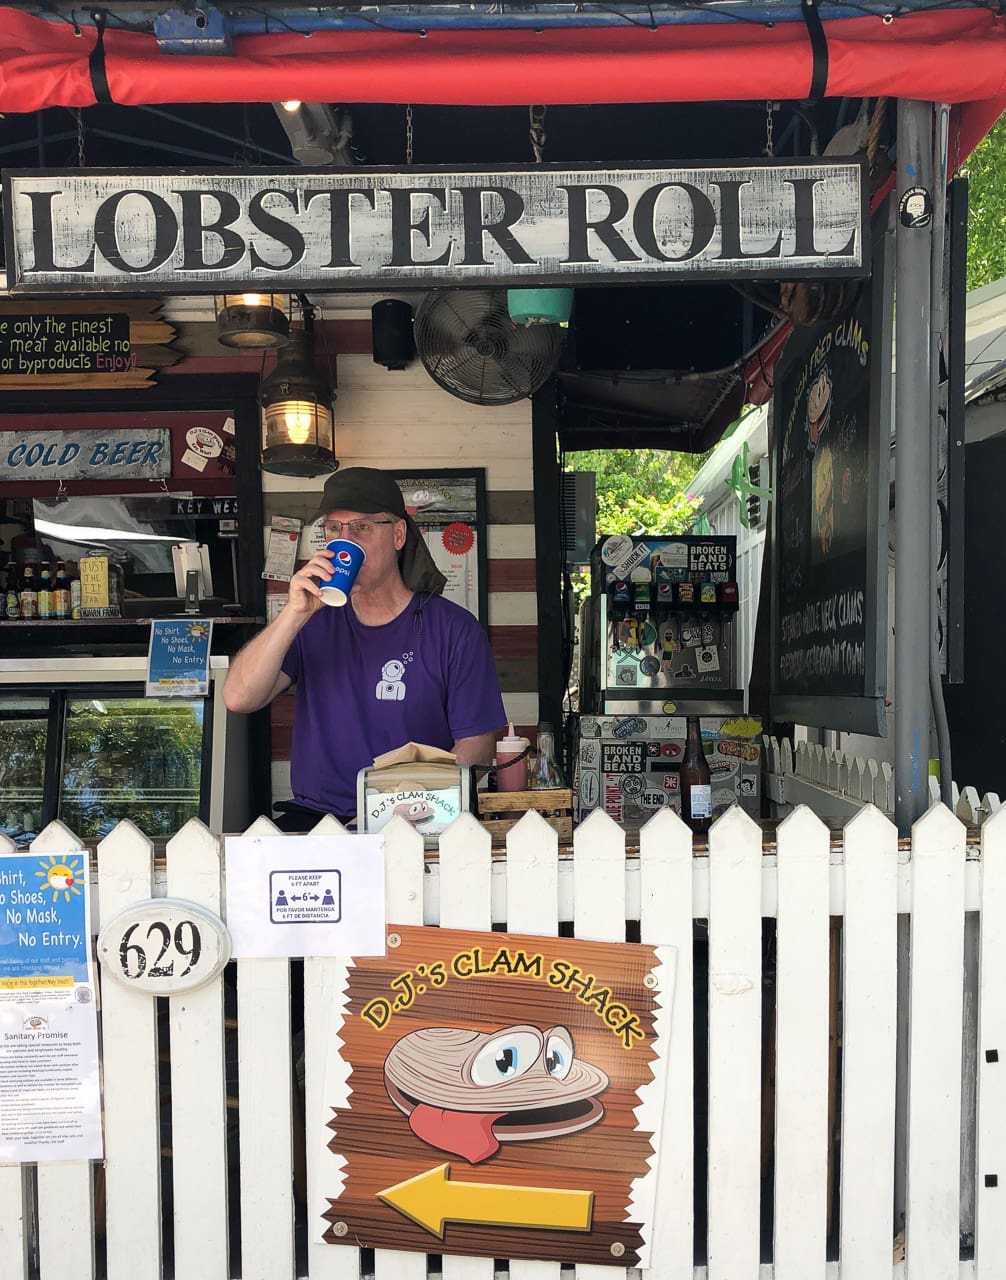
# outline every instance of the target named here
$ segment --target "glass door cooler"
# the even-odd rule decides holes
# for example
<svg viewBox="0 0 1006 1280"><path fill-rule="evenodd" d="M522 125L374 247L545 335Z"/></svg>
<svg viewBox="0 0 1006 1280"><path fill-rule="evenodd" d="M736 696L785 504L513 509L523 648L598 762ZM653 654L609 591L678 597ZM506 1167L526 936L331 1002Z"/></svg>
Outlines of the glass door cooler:
<svg viewBox="0 0 1006 1280"><path fill-rule="evenodd" d="M92 844L107 835L121 819L128 818L152 840L173 836L190 818L198 817L216 832L242 830L249 822L245 717L232 717L223 705L221 691L228 658L212 657L209 696L198 698L144 697L144 658L4 660L0 666L0 830L20 846L27 846L49 821L58 818L86 843Z"/></svg>

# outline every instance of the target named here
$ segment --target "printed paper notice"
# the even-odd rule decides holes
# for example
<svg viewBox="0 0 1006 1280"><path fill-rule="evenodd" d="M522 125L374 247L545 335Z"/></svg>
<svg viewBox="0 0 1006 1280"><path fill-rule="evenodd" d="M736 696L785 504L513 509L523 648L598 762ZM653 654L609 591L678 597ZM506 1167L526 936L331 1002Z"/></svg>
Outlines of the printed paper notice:
<svg viewBox="0 0 1006 1280"><path fill-rule="evenodd" d="M213 620L164 620L151 621L146 688L146 696L163 697L204 697L209 692L209 666Z"/></svg>
<svg viewBox="0 0 1006 1280"><path fill-rule="evenodd" d="M11 1003L0 1004L0 1162L23 1162L101 1159L102 1143L96 1019L94 1003Z"/></svg>
<svg viewBox="0 0 1006 1280"><path fill-rule="evenodd" d="M234 957L255 958L385 954L384 866L383 837L376 835L336 835L226 837L228 863L240 871L228 880L227 919Z"/></svg>

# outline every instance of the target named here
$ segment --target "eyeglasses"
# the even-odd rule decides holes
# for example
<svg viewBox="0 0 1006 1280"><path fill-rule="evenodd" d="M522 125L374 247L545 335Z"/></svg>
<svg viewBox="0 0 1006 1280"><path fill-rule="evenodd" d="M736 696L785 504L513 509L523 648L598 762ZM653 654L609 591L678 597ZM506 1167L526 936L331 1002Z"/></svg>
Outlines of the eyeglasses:
<svg viewBox="0 0 1006 1280"><path fill-rule="evenodd" d="M392 525L397 522L393 520L355 520L347 522L336 520L325 520L323 526L326 534L334 538L341 537L344 532L355 538L366 539L372 535L376 527L382 525Z"/></svg>

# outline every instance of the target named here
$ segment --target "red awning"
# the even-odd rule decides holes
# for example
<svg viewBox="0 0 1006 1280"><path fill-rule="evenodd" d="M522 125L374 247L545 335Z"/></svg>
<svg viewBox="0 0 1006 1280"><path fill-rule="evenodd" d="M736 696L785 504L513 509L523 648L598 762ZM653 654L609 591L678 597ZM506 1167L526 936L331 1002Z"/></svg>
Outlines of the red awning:
<svg viewBox="0 0 1006 1280"><path fill-rule="evenodd" d="M159 103L266 102L291 98L342 103L403 102L479 106L788 99L805 97L811 85L812 52L804 23L781 21L772 26L708 22L640 29L432 30L426 33L383 31L318 31L308 36L288 32L235 38L232 56L182 55L161 52L153 34L108 30L104 37L104 69L112 101L131 106ZM872 16L824 22L828 48L827 97L903 97L958 105L963 156L1006 108L1006 19L988 10L942 10L906 14L889 21ZM56 106L88 106L97 101L89 62L96 43L96 29L38 19L14 9L0 9L0 111L18 113Z"/></svg>

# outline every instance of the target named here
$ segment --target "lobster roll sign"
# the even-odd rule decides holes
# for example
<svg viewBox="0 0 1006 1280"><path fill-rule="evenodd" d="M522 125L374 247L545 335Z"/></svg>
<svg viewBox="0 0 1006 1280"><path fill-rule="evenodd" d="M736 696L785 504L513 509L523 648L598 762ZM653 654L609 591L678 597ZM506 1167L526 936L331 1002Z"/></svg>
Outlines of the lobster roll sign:
<svg viewBox="0 0 1006 1280"><path fill-rule="evenodd" d="M535 165L502 169L366 168L204 173L144 170L4 171L3 191L8 287L12 293L217 291L241 288L340 289L443 285L660 281L672 274L694 279L799 278L818 274L867 275L868 177L864 158L831 157L657 167L601 168L595 165Z"/></svg>

